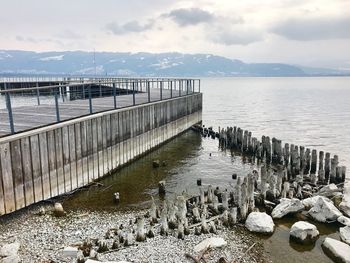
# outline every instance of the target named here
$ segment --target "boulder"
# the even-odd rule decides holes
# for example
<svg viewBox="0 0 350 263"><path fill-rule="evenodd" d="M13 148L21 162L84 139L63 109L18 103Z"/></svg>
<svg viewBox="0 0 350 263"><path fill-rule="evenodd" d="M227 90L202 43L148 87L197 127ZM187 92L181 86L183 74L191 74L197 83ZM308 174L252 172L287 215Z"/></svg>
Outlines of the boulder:
<svg viewBox="0 0 350 263"><path fill-rule="evenodd" d="M337 221L342 224L346 226L350 226L350 218L343 216L339 216L341 217L338 217Z"/></svg>
<svg viewBox="0 0 350 263"><path fill-rule="evenodd" d="M326 255L332 259L335 262L350 263L350 246L343 242L330 238L327 237L324 242L323 241L322 247Z"/></svg>
<svg viewBox="0 0 350 263"><path fill-rule="evenodd" d="M281 218L286 215L291 213L295 213L300 211L304 209L304 206L302 202L298 199L294 198L292 199L282 198L279 205L276 206L273 210L271 214L272 217L275 218Z"/></svg>
<svg viewBox="0 0 350 263"><path fill-rule="evenodd" d="M337 220L338 217L342 216L342 213L334 206L332 202L328 202L321 198L319 198L313 208L311 208L308 212L308 213L311 217L317 221L322 222L326 222L333 221Z"/></svg>
<svg viewBox="0 0 350 263"><path fill-rule="evenodd" d="M0 263L16 263L20 262L20 257L19 259L18 255L12 255L1 259L0 257Z"/></svg>
<svg viewBox="0 0 350 263"><path fill-rule="evenodd" d="M54 208L53 212L56 217L58 217L65 216L66 214L66 212L65 212L61 203L56 203L54 204Z"/></svg>
<svg viewBox="0 0 350 263"><path fill-rule="evenodd" d="M246 228L250 231L252 232L265 233L270 234L268 233L273 233L274 229L274 223L271 217L265 213L259 212L253 212L249 214L245 223Z"/></svg>
<svg viewBox="0 0 350 263"><path fill-rule="evenodd" d="M330 184L323 187L319 190L319 194L327 196L328 195L333 195L331 194L339 190L337 186L333 183Z"/></svg>
<svg viewBox="0 0 350 263"><path fill-rule="evenodd" d="M346 226L339 229L339 231L341 240L349 245L350 245L350 226Z"/></svg>
<svg viewBox="0 0 350 263"><path fill-rule="evenodd" d="M65 257L69 257L76 258L78 254L78 248L76 247L65 247L63 250L63 256Z"/></svg>
<svg viewBox="0 0 350 263"><path fill-rule="evenodd" d="M344 188L344 193L342 201L339 205L340 210L347 216L350 217L350 183L348 182L346 182Z"/></svg>
<svg viewBox="0 0 350 263"><path fill-rule="evenodd" d="M319 232L316 227L316 226L305 221L299 221L292 225L290 232L290 237L296 241L302 243L307 243L314 242L317 238L319 236Z"/></svg>
<svg viewBox="0 0 350 263"><path fill-rule="evenodd" d="M17 256L18 251L20 247L20 243L16 242L8 244L7 244L1 247L0 250L0 258L3 257Z"/></svg>
<svg viewBox="0 0 350 263"><path fill-rule="evenodd" d="M194 249L195 252L199 252L204 250L208 248L218 248L223 247L227 245L227 242L222 238L215 237L211 237L204 240L195 246Z"/></svg>
<svg viewBox="0 0 350 263"><path fill-rule="evenodd" d="M313 207L315 205L319 198L321 198L328 202L331 202L331 200L326 197L322 196L312 196L314 197L310 197L302 200L302 202L305 207L305 208L309 209Z"/></svg>

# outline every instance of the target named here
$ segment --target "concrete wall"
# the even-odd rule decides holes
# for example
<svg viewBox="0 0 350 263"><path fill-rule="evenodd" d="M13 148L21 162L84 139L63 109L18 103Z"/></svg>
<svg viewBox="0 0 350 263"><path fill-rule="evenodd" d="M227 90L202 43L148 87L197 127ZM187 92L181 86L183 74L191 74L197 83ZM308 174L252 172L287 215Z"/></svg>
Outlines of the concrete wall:
<svg viewBox="0 0 350 263"><path fill-rule="evenodd" d="M52 125L0 139L0 215L9 213L39 201L47 199L70 191L85 185L106 174L177 135L202 120L202 94L193 94L193 95L116 110L96 114Z"/></svg>

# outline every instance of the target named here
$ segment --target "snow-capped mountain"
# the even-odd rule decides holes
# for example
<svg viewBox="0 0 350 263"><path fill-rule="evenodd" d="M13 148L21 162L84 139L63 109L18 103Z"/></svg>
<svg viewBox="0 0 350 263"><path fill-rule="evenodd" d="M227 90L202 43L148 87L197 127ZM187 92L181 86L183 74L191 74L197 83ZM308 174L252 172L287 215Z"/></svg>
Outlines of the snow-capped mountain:
<svg viewBox="0 0 350 263"><path fill-rule="evenodd" d="M0 74L5 75L32 74L63 75L106 75L129 76L158 76L162 77L167 76L180 77L197 76L304 76L310 74L301 67L286 64L274 63L245 63L239 60L228 59L224 57L206 54L159 53L161 54L145 53L130 53L96 52L71 51L61 52L41 52L2 50L0 53ZM330 71L322 71L322 75L333 74L341 74L341 72L328 70Z"/></svg>

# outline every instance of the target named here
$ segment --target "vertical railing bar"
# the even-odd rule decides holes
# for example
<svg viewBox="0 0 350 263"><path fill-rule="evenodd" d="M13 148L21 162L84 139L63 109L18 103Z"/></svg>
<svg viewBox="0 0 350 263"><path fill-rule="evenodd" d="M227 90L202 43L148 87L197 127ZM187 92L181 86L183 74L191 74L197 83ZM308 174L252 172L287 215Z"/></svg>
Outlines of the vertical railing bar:
<svg viewBox="0 0 350 263"><path fill-rule="evenodd" d="M148 103L150 103L151 99L150 94L150 83L148 80L146 84L147 84L148 99Z"/></svg>
<svg viewBox="0 0 350 263"><path fill-rule="evenodd" d="M56 114L56 118L57 122L60 122L60 118L59 105L58 99L59 91L57 90L55 90L55 104Z"/></svg>
<svg viewBox="0 0 350 263"><path fill-rule="evenodd" d="M40 92L38 88L39 86L38 81L36 84L37 90L36 88L37 98L37 104L40 105Z"/></svg>
<svg viewBox="0 0 350 263"><path fill-rule="evenodd" d="M172 99L173 95L173 84L172 86L173 83L171 79L170 84L170 96Z"/></svg>
<svg viewBox="0 0 350 263"><path fill-rule="evenodd" d="M8 111L9 121L10 128L11 134L14 134L15 133L13 117L11 102L10 96L9 92L7 92L5 93L6 97L6 106ZM5 91L6 89L6 82L5 84Z"/></svg>
<svg viewBox="0 0 350 263"><path fill-rule="evenodd" d="M89 102L89 111L91 115L93 112L92 104L91 91L91 83L88 87Z"/></svg>
<svg viewBox="0 0 350 263"><path fill-rule="evenodd" d="M163 89L163 80L160 80L160 84L159 82L160 88L160 100L163 100L163 93L162 95Z"/></svg>
<svg viewBox="0 0 350 263"><path fill-rule="evenodd" d="M135 106L136 103L135 98L135 79L132 83L133 95L133 105Z"/></svg>
<svg viewBox="0 0 350 263"><path fill-rule="evenodd" d="M113 84L113 89L114 103L114 109L118 108L117 107L116 100L116 86L114 81Z"/></svg>

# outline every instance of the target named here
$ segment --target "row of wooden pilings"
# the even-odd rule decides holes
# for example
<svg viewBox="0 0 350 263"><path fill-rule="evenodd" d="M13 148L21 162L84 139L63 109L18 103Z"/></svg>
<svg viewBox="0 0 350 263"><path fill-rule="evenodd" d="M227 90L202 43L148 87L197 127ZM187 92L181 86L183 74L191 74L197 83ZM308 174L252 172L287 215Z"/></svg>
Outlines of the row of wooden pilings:
<svg viewBox="0 0 350 263"><path fill-rule="evenodd" d="M291 144L287 143L283 146L282 141L273 137L271 140L269 136L262 136L261 141L254 137L250 131L242 129L238 127L228 127L225 129L219 127L219 131L215 132L212 128L200 127L196 127L205 135L219 138L221 147L238 151L254 158L258 161L262 161L277 167L281 166L285 168L287 173L288 179L296 179L297 176L309 176L311 181L323 184L336 183L341 183L345 181L346 173L346 166L339 165L339 160L338 155L334 155L331 159L331 153L322 151L317 154L317 150Z"/></svg>

